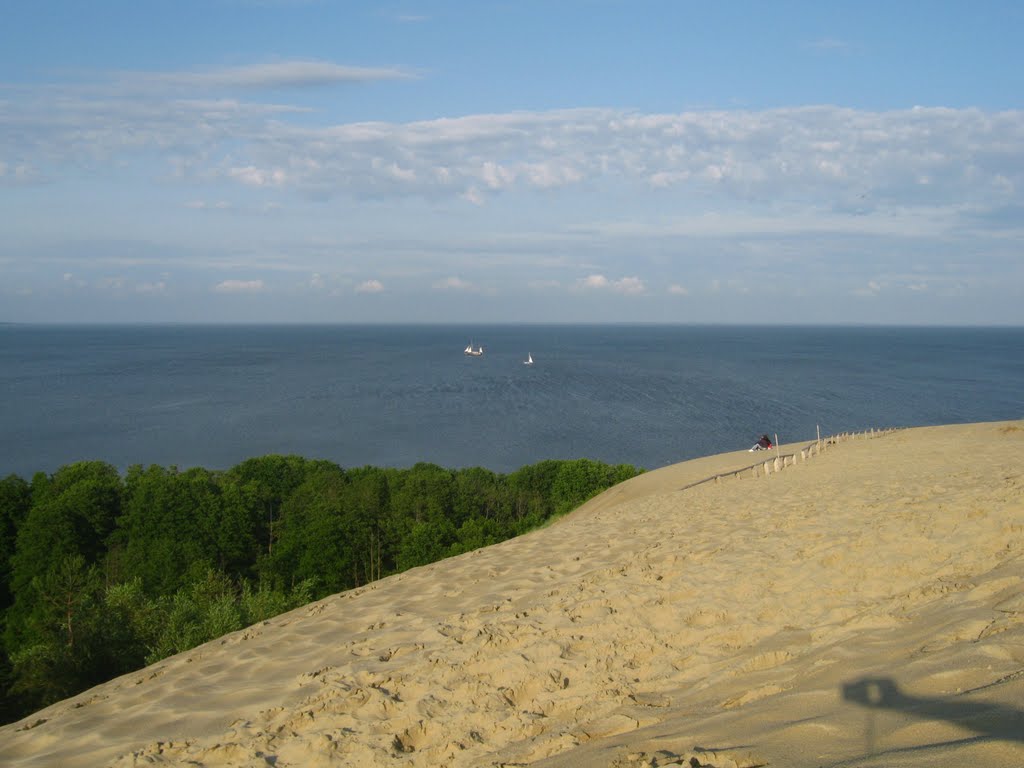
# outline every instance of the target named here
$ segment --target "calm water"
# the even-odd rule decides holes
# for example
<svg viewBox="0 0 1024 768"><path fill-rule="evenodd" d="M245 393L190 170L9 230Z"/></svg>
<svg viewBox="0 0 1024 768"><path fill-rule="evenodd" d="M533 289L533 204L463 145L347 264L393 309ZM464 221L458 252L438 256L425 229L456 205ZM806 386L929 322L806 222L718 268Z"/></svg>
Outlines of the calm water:
<svg viewBox="0 0 1024 768"><path fill-rule="evenodd" d="M761 432L777 433L782 441L813 438L818 424L826 432L1024 418L1024 329L796 328L659 326L503 326L492 327L312 326L159 326L113 327L0 326L0 476L12 472L27 477L81 459L102 459L122 469L134 463L227 468L251 456L283 452L333 460L344 466L372 465L406 467L423 460L449 467L483 466L503 473L543 459L585 457L652 468L698 456L748 447ZM461 351L471 340L487 349L483 358L466 357ZM537 363L522 365L529 352Z"/></svg>

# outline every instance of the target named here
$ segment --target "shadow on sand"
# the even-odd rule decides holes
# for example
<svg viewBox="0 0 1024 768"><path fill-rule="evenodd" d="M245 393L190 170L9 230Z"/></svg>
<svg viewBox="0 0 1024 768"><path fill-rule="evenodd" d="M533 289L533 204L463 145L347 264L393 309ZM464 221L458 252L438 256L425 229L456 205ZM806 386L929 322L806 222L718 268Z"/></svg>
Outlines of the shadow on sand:
<svg viewBox="0 0 1024 768"><path fill-rule="evenodd" d="M924 719L943 720L972 731L980 737L1024 743L1024 710L999 704L963 699L959 696L944 698L911 696L902 692L892 678L863 678L842 685L842 693L844 700L864 706L870 711L888 710L901 712ZM866 739L868 752L875 753L874 717L868 719ZM964 741L972 741L975 737Z"/></svg>

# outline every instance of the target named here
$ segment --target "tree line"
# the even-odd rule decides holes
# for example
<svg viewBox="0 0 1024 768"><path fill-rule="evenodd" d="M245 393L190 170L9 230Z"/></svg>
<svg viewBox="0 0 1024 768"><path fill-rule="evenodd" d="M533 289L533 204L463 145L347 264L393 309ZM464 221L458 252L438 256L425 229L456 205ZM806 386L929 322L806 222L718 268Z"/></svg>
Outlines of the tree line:
<svg viewBox="0 0 1024 768"><path fill-rule="evenodd" d="M452 470L424 462L407 469L369 467L345 469L332 462L271 454L250 459L226 471L135 465L123 475L106 462L90 461L66 465L52 474L38 473L29 481L13 474L0 481L0 723L8 722L107 680L322 597L519 535L571 510L598 493L643 471L629 465L609 465L586 459L541 462L504 475L479 468Z"/></svg>

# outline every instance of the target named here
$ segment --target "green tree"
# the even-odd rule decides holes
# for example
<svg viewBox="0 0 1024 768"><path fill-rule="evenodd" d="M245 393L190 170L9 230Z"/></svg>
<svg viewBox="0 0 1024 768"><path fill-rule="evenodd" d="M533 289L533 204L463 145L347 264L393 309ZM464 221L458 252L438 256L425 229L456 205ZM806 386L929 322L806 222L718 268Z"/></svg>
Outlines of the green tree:
<svg viewBox="0 0 1024 768"><path fill-rule="evenodd" d="M258 532L258 521L252 513L255 506L245 488L218 477L218 483L220 499L217 524L212 533L212 541L216 563L221 570L237 578L249 577L254 574L261 547Z"/></svg>
<svg viewBox="0 0 1024 768"><path fill-rule="evenodd" d="M149 664L189 649L243 627L242 613L231 579L211 568L202 573L194 580L177 590L173 595L160 599L158 609L161 613L161 628L154 645L146 659Z"/></svg>
<svg viewBox="0 0 1024 768"><path fill-rule="evenodd" d="M136 577L123 583L109 585L104 592L101 630L105 649L107 666L113 676L126 673L145 666L148 654L155 648L158 638L164 627L164 616L159 607L159 600L145 595L140 578Z"/></svg>
<svg viewBox="0 0 1024 768"><path fill-rule="evenodd" d="M365 467L347 472L348 481L343 500L343 524L346 530L346 537L352 551L351 560L353 567L351 586L358 586L381 578L386 573L393 571L395 566L393 527L389 525L390 493L387 474L382 470L372 467Z"/></svg>
<svg viewBox="0 0 1024 768"><path fill-rule="evenodd" d="M38 601L26 621L24 637L30 638L11 654L14 681L10 691L21 696L35 709L71 695L109 677L103 657L105 649L100 630L102 585L96 565L87 565L82 555L67 556L45 574L34 579L32 590Z"/></svg>
<svg viewBox="0 0 1024 768"><path fill-rule="evenodd" d="M324 466L328 462L310 461L299 456L268 455L249 459L228 470L224 479L225 483L238 486L248 503L253 536L258 540L261 551L273 555L274 527L279 520L283 503L302 483L310 472Z"/></svg>
<svg viewBox="0 0 1024 768"><path fill-rule="evenodd" d="M511 536L507 530L500 528L498 523L490 519L482 517L476 517L465 520L456 532L456 542L450 546L448 555L453 556L467 552L497 543Z"/></svg>
<svg viewBox="0 0 1024 768"><path fill-rule="evenodd" d="M0 481L0 612L6 611L12 601L13 595L11 587L11 562L16 546L17 533L27 515L31 505L31 495L29 483L13 474Z"/></svg>
<svg viewBox="0 0 1024 768"><path fill-rule="evenodd" d="M298 582L290 591L275 590L263 584L255 588L248 582L243 583L240 599L240 605L243 624L247 626L269 619L298 607L306 605L313 600L314 583L308 579Z"/></svg>
<svg viewBox="0 0 1024 768"><path fill-rule="evenodd" d="M318 593L324 594L346 588L353 569L351 550L346 540L345 520L343 514L347 482L344 470L336 466L318 468L291 494L282 506L277 538L272 558L273 568L281 586L310 578L316 583Z"/></svg>
<svg viewBox="0 0 1024 768"><path fill-rule="evenodd" d="M553 489L556 478L564 462L555 460L546 460L535 464L522 467L508 476L507 480L511 511L512 524L516 533L521 533L540 524L554 513Z"/></svg>
<svg viewBox="0 0 1024 768"><path fill-rule="evenodd" d="M217 488L206 470L190 470L184 473L154 465L146 469L136 465L129 469L126 479L124 510L116 537L120 567L119 577L123 580L139 577L147 594L152 595L172 594L187 582L190 574L215 564L218 552L210 540L215 536L219 518Z"/></svg>
<svg viewBox="0 0 1024 768"><path fill-rule="evenodd" d="M411 469L391 474L391 507L396 516L411 523L434 520L448 516L452 510L453 494L453 479L452 472L434 464L426 463L417 463Z"/></svg>
<svg viewBox="0 0 1024 768"><path fill-rule="evenodd" d="M607 478L606 465L589 459L579 459L564 462L557 473L552 486L551 493L555 515L561 515L574 509L608 486L605 484Z"/></svg>
<svg viewBox="0 0 1024 768"><path fill-rule="evenodd" d="M494 472L478 467L457 470L453 478L452 505L452 520L458 526L468 520L479 518L494 520L503 520L507 515L507 482Z"/></svg>
<svg viewBox="0 0 1024 768"><path fill-rule="evenodd" d="M402 570L432 562L443 556L456 538L455 529L452 519L454 481L450 471L429 463L418 463L405 471L394 471L389 474L390 497L391 501L388 522L389 533L397 544L396 569Z"/></svg>
<svg viewBox="0 0 1024 768"><path fill-rule="evenodd" d="M10 560L11 573L10 582L13 600L6 617L5 637L8 650L18 649L33 638L24 636L28 619L40 601L40 596L37 592L38 580L51 572L67 558L81 557L87 566L97 563L103 556L121 506L121 482L117 471L110 465L100 462L81 462L61 468L51 477L37 474L32 483L32 505L18 530L15 551Z"/></svg>
<svg viewBox="0 0 1024 768"><path fill-rule="evenodd" d="M425 520L414 522L401 541L397 555L397 569L401 571L435 562L447 556L457 541L457 531L450 520L439 516L432 520Z"/></svg>
<svg viewBox="0 0 1024 768"><path fill-rule="evenodd" d="M83 462L33 476L31 485L13 476L0 482L0 587L9 589L4 632L5 655L0 660L0 686L11 688L0 706L0 717L15 716L101 681L301 605L317 597L503 540L574 508L601 491L638 473L634 467L585 460L539 462L504 477L479 467L454 471L423 462L405 470L366 467L347 471L333 463L290 456L269 456L247 461L226 472L133 466L122 482L114 468L100 462Z"/></svg>

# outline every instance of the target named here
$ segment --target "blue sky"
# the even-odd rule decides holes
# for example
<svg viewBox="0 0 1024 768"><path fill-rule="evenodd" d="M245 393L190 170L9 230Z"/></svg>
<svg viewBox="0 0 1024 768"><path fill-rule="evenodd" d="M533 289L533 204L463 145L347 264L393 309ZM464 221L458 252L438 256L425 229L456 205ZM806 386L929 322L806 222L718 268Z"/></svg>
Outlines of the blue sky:
<svg viewBox="0 0 1024 768"><path fill-rule="evenodd" d="M161 0L91 3L11 0L4 8L0 39L0 322L583 322L1024 324L1024 5L1014 2L695 2L588 0L357 3L327 0Z"/></svg>

